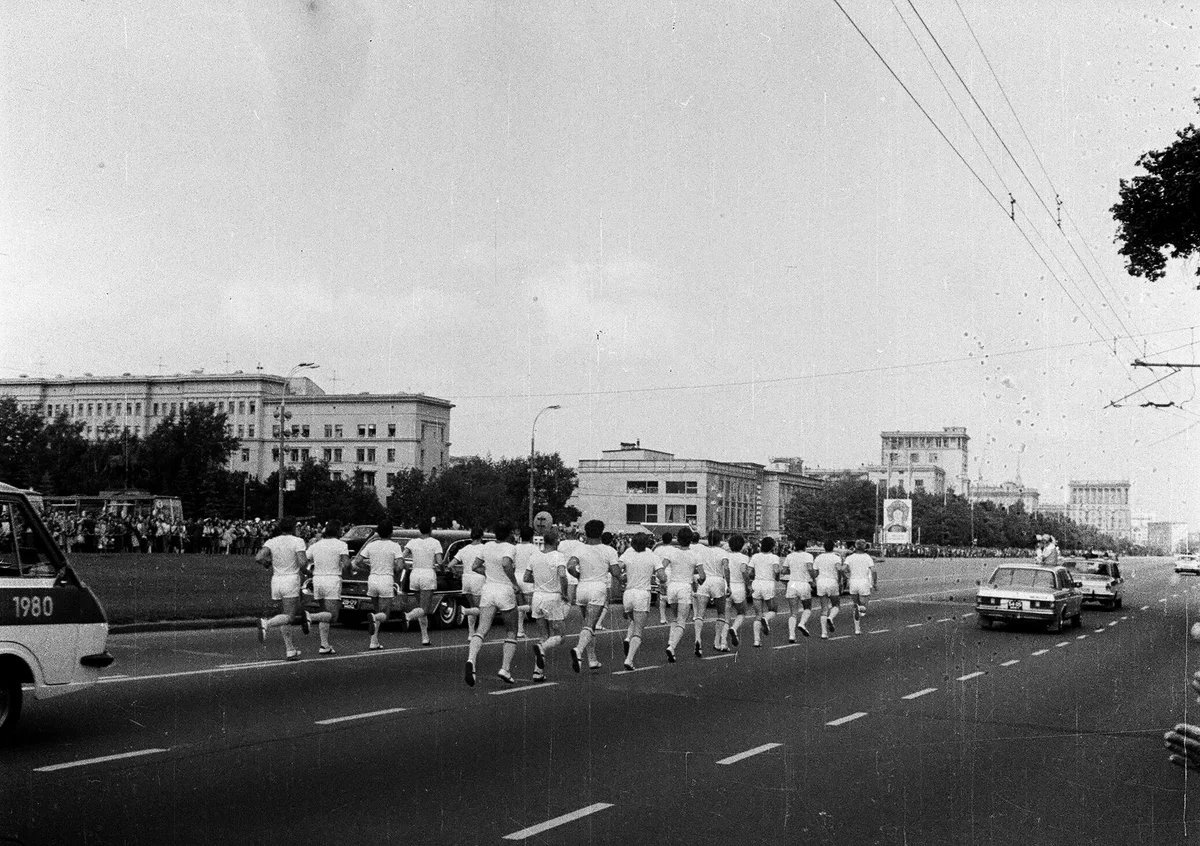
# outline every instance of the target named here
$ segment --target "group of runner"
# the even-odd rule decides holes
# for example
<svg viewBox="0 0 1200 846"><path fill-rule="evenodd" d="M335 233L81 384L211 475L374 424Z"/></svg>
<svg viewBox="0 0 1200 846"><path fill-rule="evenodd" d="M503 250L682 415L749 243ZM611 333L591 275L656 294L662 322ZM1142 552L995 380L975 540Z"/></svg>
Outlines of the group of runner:
<svg viewBox="0 0 1200 846"><path fill-rule="evenodd" d="M608 610L613 584L622 587L621 604L625 620L624 669L634 670L654 591L660 594L660 623L671 613L666 659L674 664L690 615L696 656L703 657L703 631L709 606L715 610L712 649L724 653L738 646L745 618L752 615L753 645L758 648L769 634L780 579L786 579L783 596L789 606L788 641L808 636L814 597L820 603L820 638L829 638L840 609L840 575L848 576L855 634L861 634L861 621L875 582L874 562L861 539L844 561L829 540L817 556L807 552L805 538L793 538L792 551L780 559L773 537L762 538L757 553L745 555L746 538L710 532L706 544L688 528L656 548L650 534L637 534L623 554L604 542L604 522L588 520L581 539L562 539L556 529L545 532L540 550L533 542L533 529L525 527L517 538L513 525L503 522L493 527L494 540L485 541L481 528L454 555L463 572L462 604L466 607L469 649L464 668L465 683L475 685L479 651L494 625L501 620L505 631L499 678L510 685L518 638L523 637L526 614L542 629L534 645L534 682L546 680L546 654L563 643L568 610L578 606L583 622L570 656L573 671L602 668L595 651L595 634ZM305 634L315 622L320 634L319 654L333 654L328 632L340 606L341 576L347 565L369 569L367 594L373 601L368 649L380 650L379 627L389 617L399 571L410 568L409 589L418 593L418 602L404 617L420 624L423 644L429 644L428 621L435 608L436 571L444 565L442 548L427 522L418 527L420 536L402 546L391 539L392 527L386 522L352 560L336 521L326 526L323 537L309 546L293 533L294 522L284 519L278 535L265 543L256 560L272 570L271 597L280 603L280 614L259 621L260 640L273 628L281 629L288 661L300 657L290 630L297 618ZM320 612L300 608L302 575L311 568L314 600L321 604Z"/></svg>

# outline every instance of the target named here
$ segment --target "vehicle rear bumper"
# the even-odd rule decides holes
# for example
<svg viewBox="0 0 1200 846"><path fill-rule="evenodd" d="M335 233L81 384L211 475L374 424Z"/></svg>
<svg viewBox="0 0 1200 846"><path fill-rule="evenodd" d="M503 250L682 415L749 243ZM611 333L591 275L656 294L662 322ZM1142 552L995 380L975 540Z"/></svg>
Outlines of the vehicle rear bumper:
<svg viewBox="0 0 1200 846"><path fill-rule="evenodd" d="M987 605L975 605L976 613L983 617L999 620L1036 621L1046 622L1055 619L1055 609L1029 609L1020 611Z"/></svg>

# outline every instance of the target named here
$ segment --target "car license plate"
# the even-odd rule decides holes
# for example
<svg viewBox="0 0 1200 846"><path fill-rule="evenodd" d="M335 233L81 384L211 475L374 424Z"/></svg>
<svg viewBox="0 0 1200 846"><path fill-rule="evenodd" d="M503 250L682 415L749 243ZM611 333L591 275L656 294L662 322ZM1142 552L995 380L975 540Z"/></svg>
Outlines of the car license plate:
<svg viewBox="0 0 1200 846"><path fill-rule="evenodd" d="M342 599L342 608L349 610L355 610L357 606L357 600L353 599Z"/></svg>
<svg viewBox="0 0 1200 846"><path fill-rule="evenodd" d="M1022 610L1022 600L1008 600L1008 609L1013 610Z"/></svg>

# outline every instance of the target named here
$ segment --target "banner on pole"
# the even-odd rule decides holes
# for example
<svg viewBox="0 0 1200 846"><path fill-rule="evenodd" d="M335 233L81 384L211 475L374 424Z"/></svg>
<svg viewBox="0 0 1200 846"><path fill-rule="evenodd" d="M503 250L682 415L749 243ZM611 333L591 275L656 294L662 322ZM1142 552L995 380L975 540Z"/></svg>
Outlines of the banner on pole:
<svg viewBox="0 0 1200 846"><path fill-rule="evenodd" d="M912 544L912 499L884 499L884 505L883 523L884 529L884 542L888 544Z"/></svg>

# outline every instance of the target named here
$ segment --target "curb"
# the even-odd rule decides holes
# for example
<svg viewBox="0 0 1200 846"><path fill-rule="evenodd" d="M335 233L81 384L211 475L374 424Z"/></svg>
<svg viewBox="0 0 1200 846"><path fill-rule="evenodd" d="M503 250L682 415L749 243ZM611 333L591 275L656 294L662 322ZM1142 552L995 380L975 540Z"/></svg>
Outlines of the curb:
<svg viewBox="0 0 1200 846"><path fill-rule="evenodd" d="M160 632L208 630L252 627L258 623L258 617L238 617L237 618L211 619L179 620L128 623L124 624L110 624L108 631L112 635L151 632Z"/></svg>

